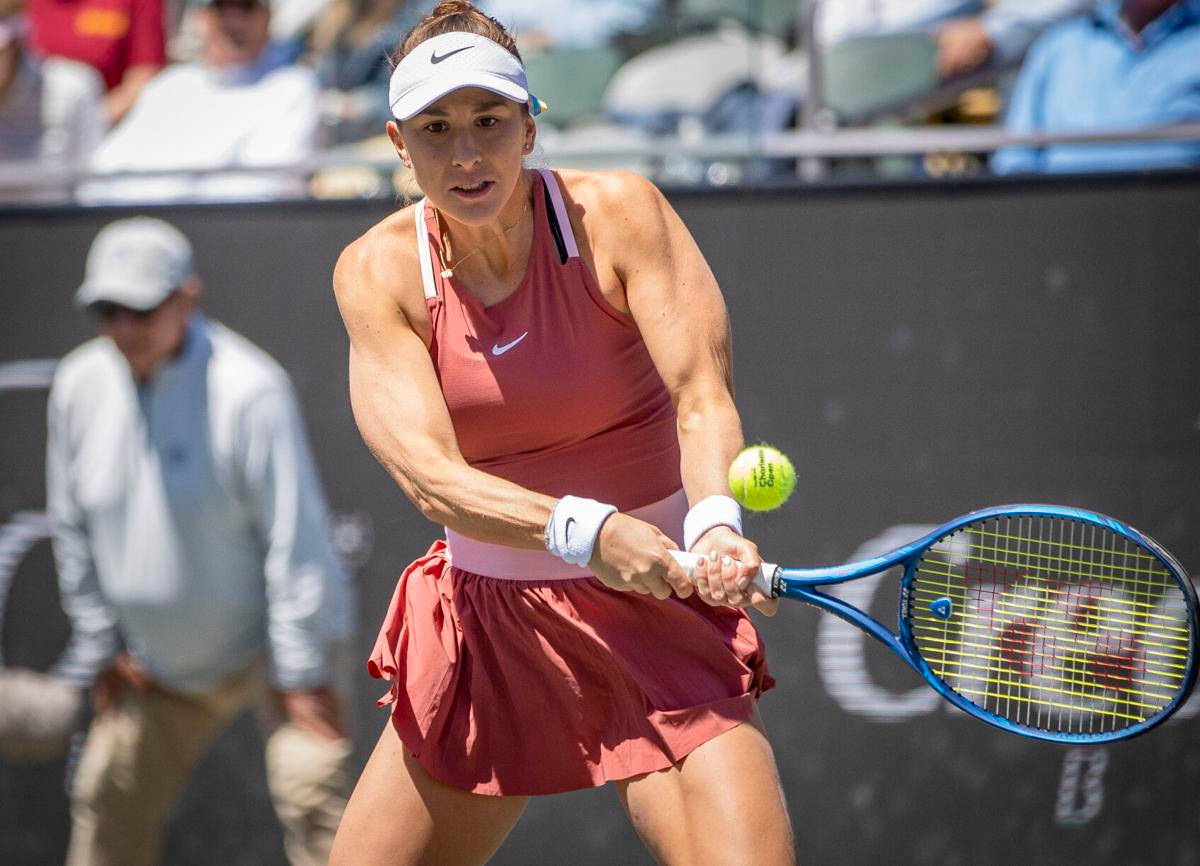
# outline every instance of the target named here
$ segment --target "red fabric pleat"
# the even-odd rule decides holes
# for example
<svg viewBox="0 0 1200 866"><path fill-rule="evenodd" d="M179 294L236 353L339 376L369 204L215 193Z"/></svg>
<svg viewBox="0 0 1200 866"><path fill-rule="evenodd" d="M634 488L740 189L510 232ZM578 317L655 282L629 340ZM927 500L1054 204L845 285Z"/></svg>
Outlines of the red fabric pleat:
<svg viewBox="0 0 1200 866"><path fill-rule="evenodd" d="M743 611L706 605L697 598L663 600L607 589L596 578L538 581L494 579L449 567L443 541L438 541L402 574L367 668L372 676L391 681L391 689L378 703L392 707L392 722L405 745L434 778L457 788L488 795L538 795L591 787L668 767L708 740L750 718L757 697L772 686L758 632Z"/></svg>

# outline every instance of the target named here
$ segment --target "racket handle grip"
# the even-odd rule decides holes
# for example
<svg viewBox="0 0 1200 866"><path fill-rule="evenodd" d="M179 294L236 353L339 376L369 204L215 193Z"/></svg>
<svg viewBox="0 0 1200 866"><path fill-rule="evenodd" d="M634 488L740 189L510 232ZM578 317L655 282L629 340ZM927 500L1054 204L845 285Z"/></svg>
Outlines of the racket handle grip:
<svg viewBox="0 0 1200 866"><path fill-rule="evenodd" d="M774 577L778 570L778 565L763 562L754 576L753 582L766 596L770 597L774 595L772 587ZM678 550L671 550L670 553L673 557L687 573L689 578L698 562L703 558L701 554L692 553Z"/></svg>

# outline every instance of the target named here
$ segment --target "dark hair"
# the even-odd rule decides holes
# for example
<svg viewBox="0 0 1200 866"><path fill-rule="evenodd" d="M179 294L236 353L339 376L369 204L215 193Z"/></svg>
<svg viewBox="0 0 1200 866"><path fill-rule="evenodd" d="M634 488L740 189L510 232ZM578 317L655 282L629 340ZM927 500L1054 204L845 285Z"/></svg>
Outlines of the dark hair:
<svg viewBox="0 0 1200 866"><path fill-rule="evenodd" d="M510 52L520 61L521 57L514 40L502 24L482 11L468 0L443 0L411 29L394 51L391 58L393 66L397 65L417 46L428 39L451 32L467 32L492 40Z"/></svg>

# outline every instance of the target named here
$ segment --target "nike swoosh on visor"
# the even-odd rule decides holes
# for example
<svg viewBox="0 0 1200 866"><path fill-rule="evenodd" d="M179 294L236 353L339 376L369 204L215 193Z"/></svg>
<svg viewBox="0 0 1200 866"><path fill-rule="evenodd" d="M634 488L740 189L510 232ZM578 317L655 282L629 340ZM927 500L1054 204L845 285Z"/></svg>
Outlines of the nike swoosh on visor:
<svg viewBox="0 0 1200 866"><path fill-rule="evenodd" d="M431 54L431 64L438 64L443 61L454 55L473 48L475 46L466 46L461 48L450 51L440 56L436 55L436 51Z"/></svg>

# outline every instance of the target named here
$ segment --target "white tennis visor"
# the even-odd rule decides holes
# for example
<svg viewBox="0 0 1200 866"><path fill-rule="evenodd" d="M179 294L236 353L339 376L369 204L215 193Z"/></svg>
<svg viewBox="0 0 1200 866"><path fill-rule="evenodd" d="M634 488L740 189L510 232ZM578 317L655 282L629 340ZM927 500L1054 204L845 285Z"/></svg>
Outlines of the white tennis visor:
<svg viewBox="0 0 1200 866"><path fill-rule="evenodd" d="M467 87L477 87L491 91L519 103L529 103L532 114L538 114L541 103L529 93L524 67L514 55L498 44L482 36L465 32L451 32L431 38L421 43L398 64L390 77L389 103L393 116L398 120L408 120L451 91Z"/></svg>

